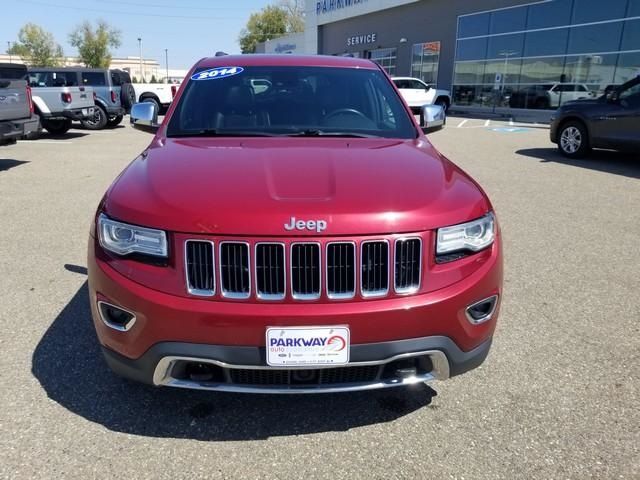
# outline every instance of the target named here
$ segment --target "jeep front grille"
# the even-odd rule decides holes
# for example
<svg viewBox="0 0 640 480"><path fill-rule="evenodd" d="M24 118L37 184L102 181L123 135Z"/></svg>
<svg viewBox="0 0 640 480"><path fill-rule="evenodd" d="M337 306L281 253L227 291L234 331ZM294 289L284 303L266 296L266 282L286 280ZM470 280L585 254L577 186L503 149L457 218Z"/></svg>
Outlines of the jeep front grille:
<svg viewBox="0 0 640 480"><path fill-rule="evenodd" d="M215 292L214 257L214 246L213 242L207 241L201 241L189 240L185 242L186 281L189 293L198 296L213 296Z"/></svg>
<svg viewBox="0 0 640 480"><path fill-rule="evenodd" d="M418 238L410 238L408 239L397 239L395 246L395 291L401 294L412 293L418 290L420 285L421 265L421 240Z"/></svg>
<svg viewBox="0 0 640 480"><path fill-rule="evenodd" d="M368 297L383 296L387 294L389 289L389 243L386 241L367 241L362 244L361 259L361 288L363 296Z"/></svg>
<svg viewBox="0 0 640 480"><path fill-rule="evenodd" d="M326 285L328 297L332 299L347 299L355 296L355 244L352 242L337 242L327 244L326 263Z"/></svg>
<svg viewBox="0 0 640 480"><path fill-rule="evenodd" d="M257 243L256 248L255 261L257 297L264 300L280 300L284 298L286 289L285 259L285 249L284 244L278 243Z"/></svg>
<svg viewBox="0 0 640 480"><path fill-rule="evenodd" d="M221 292L223 296L230 298L241 299L245 299L250 296L251 284L249 249L248 243L242 242L222 242L220 245L220 272Z"/></svg>
<svg viewBox="0 0 640 480"><path fill-rule="evenodd" d="M390 239L337 240L327 242L291 240L255 242L235 240L216 241L188 239L184 243L186 285L188 293L195 296L212 297L218 294L227 299L250 299L255 288L254 298L264 301L283 300L288 297L301 301L317 300L324 297L329 300L352 299L358 295L365 299L388 296L391 292L402 295L413 294L419 291L421 284L423 261L422 238L415 236Z"/></svg>
<svg viewBox="0 0 640 480"><path fill-rule="evenodd" d="M320 244L316 243L293 243L291 247L291 290L294 298L300 300L312 300L320 297L321 272L320 255Z"/></svg>

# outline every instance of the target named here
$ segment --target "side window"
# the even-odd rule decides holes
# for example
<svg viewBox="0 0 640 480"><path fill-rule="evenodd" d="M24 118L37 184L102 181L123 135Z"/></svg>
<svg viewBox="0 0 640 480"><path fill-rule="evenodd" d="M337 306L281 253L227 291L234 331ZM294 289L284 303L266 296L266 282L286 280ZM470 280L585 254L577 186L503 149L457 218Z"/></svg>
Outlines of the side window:
<svg viewBox="0 0 640 480"><path fill-rule="evenodd" d="M628 106L635 108L640 108L640 83L639 83L621 92L619 96L620 101L624 101Z"/></svg>
<svg viewBox="0 0 640 480"><path fill-rule="evenodd" d="M577 91L582 92L586 92L589 90L583 85L578 85L577 87Z"/></svg>
<svg viewBox="0 0 640 480"><path fill-rule="evenodd" d="M106 86L106 81L104 73L100 72L81 72L82 85L87 86Z"/></svg>
<svg viewBox="0 0 640 480"><path fill-rule="evenodd" d="M410 86L409 88L413 89L417 89L424 90L425 88L425 86L420 82L413 80L414 81L409 81Z"/></svg>
<svg viewBox="0 0 640 480"><path fill-rule="evenodd" d="M375 112L377 112L376 116L381 129L395 129L397 122L396 116L388 100L383 93L370 82L367 82L367 87L366 91L367 95L374 104ZM407 88L402 86L396 84L400 88Z"/></svg>
<svg viewBox="0 0 640 480"><path fill-rule="evenodd" d="M114 72L110 72L112 85L115 86L121 86L123 82L122 81L121 77L118 73Z"/></svg>

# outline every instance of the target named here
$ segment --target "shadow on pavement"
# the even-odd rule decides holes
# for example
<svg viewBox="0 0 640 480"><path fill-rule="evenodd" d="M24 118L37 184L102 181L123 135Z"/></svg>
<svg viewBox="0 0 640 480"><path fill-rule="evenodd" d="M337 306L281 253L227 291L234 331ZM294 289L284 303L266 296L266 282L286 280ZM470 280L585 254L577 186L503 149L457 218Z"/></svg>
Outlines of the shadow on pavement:
<svg viewBox="0 0 640 480"><path fill-rule="evenodd" d="M634 178L640 178L640 155L610 151L600 150L594 150L585 159L572 159L565 157L554 148L533 148L529 149L522 149L515 152L519 155L539 159L542 163L550 162L554 162L576 167L589 169Z"/></svg>
<svg viewBox="0 0 640 480"><path fill-rule="evenodd" d="M109 372L99 349L90 314L87 282L79 290L53 322L35 349L32 359L32 371L50 398L72 412L114 431L143 436L185 438L207 441L248 440L331 431L343 431L362 426L394 420L430 404L432 396L428 387L420 385L415 388L346 394L278 396L264 395L249 395L192 391L168 388L155 388L126 381Z"/></svg>
<svg viewBox="0 0 640 480"><path fill-rule="evenodd" d="M2 172L29 162L25 161L18 160L12 159L4 159L0 158L0 172Z"/></svg>
<svg viewBox="0 0 640 480"><path fill-rule="evenodd" d="M90 134L87 133L74 131L69 131L65 133L60 135L56 135L43 131L37 139L29 140L30 141L36 142L39 140L49 140L62 141L75 139L84 137Z"/></svg>

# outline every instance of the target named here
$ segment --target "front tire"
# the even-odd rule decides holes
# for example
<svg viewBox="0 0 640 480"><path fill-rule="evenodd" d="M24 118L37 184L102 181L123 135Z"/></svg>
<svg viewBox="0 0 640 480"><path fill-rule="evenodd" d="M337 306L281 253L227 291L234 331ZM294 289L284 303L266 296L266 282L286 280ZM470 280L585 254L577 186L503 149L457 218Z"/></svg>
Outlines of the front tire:
<svg viewBox="0 0 640 480"><path fill-rule="evenodd" d="M107 126L112 128L115 127L121 123L123 119L123 115L117 115L115 116L110 118L107 123Z"/></svg>
<svg viewBox="0 0 640 480"><path fill-rule="evenodd" d="M449 104L448 100L447 100L443 98L438 98L435 103L435 105L441 106L444 109L445 113L448 111L450 105Z"/></svg>
<svg viewBox="0 0 640 480"><path fill-rule="evenodd" d="M106 126L108 121L108 117L105 111L102 107L96 106L94 109L94 115L91 117L86 119L81 122L84 128L91 130L98 130L102 129Z"/></svg>
<svg viewBox="0 0 640 480"><path fill-rule="evenodd" d="M53 135L63 135L68 132L72 125L71 119L62 119L60 120L42 120L42 125L44 129L48 132Z"/></svg>
<svg viewBox="0 0 640 480"><path fill-rule="evenodd" d="M569 121L561 126L558 137L558 147L561 153L566 157L575 159L585 157L589 152L591 150L589 142L588 132L584 124L578 121Z"/></svg>

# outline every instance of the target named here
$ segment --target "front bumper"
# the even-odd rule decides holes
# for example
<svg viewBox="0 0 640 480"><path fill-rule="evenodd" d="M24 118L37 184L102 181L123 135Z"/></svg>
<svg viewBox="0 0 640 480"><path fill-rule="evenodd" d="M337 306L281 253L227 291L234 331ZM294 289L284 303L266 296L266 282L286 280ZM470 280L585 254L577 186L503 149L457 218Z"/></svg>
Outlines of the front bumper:
<svg viewBox="0 0 640 480"><path fill-rule="evenodd" d="M155 345L139 358L134 361L103 347L103 354L110 368L120 376L151 385L193 389L246 393L332 393L390 388L446 379L473 369L480 365L488 355L492 339L487 340L471 351L463 353L450 338L440 336L351 346L351 361L348 366L311 369L277 369L265 366L265 347L237 347L171 342L163 342ZM185 364L209 365L214 373L209 379L192 378L184 374ZM415 372L409 375L398 375L397 370L409 365L415 366ZM300 380L296 375L301 371L306 375Z"/></svg>
<svg viewBox="0 0 640 480"><path fill-rule="evenodd" d="M467 317L465 308L488 297L502 294L502 257L499 242L473 273L448 287L424 294L367 301L322 303L286 302L279 304L219 301L181 297L158 291L136 283L118 272L94 255L95 242L92 237L89 242L88 268L91 311L98 337L110 367L122 376L153 385L231 391L269 391L274 393L312 391L347 391L389 387L446 378L463 373L479 365L487 355L499 312L499 301L489 321L474 325ZM351 363L345 369L366 367L362 363L376 362L380 370L370 369L370 377L326 385L317 373L319 384L311 386L282 384L275 385L229 382L230 374L239 372L252 378L251 371L262 369L267 377L279 369L267 367L265 359L265 333L268 326L317 326L348 325L351 333ZM384 365L396 362L398 355L423 356L434 368L420 370L406 378L382 375ZM213 365L220 376L204 384L172 375L172 367L185 361ZM130 328L118 330L104 323L97 308L99 300L121 307L136 315ZM347 372L335 367L330 375L344 376ZM281 369L279 375L291 375Z"/></svg>

